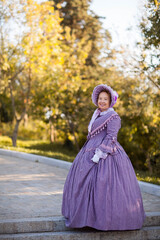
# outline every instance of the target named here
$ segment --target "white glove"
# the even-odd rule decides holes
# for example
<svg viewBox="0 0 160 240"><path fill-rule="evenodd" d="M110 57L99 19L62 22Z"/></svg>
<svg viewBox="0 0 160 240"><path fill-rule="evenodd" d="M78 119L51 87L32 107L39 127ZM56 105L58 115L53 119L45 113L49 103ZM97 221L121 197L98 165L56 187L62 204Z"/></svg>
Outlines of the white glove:
<svg viewBox="0 0 160 240"><path fill-rule="evenodd" d="M96 163L100 162L99 161L99 156L96 154L94 154L93 158L91 160Z"/></svg>
<svg viewBox="0 0 160 240"><path fill-rule="evenodd" d="M92 159L91 160L96 163L98 163L100 158L101 158L105 159L108 155L108 154L103 152L98 148L97 147L94 155Z"/></svg>

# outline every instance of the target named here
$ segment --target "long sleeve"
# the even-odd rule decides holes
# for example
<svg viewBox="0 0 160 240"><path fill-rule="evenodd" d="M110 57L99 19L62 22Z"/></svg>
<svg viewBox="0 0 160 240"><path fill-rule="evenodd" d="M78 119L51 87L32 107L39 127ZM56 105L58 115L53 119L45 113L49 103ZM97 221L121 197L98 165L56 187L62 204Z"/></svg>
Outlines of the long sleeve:
<svg viewBox="0 0 160 240"><path fill-rule="evenodd" d="M108 123L106 131L106 136L103 140L99 147L95 150L98 151L98 149L102 151L103 153L112 154L117 151L116 144L118 132L121 126L121 120L119 116L115 118L114 118Z"/></svg>
<svg viewBox="0 0 160 240"><path fill-rule="evenodd" d="M92 159L93 162L98 163L100 159L100 158L105 159L107 158L108 154L114 154L117 150L117 146L116 141L117 143L117 138L118 132L121 126L121 120L119 116L117 115L115 116L109 120L107 126L106 131L106 135L105 137L99 146L99 147L96 148L95 153Z"/></svg>

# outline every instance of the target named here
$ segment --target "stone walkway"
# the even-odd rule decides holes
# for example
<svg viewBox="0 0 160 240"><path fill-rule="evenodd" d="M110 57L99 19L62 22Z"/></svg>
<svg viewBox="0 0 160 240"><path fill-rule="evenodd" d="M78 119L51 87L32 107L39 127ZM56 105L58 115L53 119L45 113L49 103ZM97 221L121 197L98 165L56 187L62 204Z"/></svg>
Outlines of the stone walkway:
<svg viewBox="0 0 160 240"><path fill-rule="evenodd" d="M0 155L0 219L15 219L37 217L42 217L61 216L61 211L62 195L64 183L68 172L68 170L63 169L36 162L31 162L26 160L13 157L4 156ZM160 212L160 197L156 196L146 193L142 193L145 211L148 212Z"/></svg>

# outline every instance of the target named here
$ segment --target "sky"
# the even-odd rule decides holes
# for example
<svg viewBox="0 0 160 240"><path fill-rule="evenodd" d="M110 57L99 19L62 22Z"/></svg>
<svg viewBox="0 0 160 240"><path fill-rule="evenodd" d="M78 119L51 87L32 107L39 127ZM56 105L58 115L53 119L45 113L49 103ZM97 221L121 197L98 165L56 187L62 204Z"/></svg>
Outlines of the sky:
<svg viewBox="0 0 160 240"><path fill-rule="evenodd" d="M142 7L144 3L144 0L92 0L91 6L90 7L97 15L105 17L105 19L100 19L103 23L103 27L107 29L111 33L113 42L113 45L116 46L120 44L124 45L125 44L129 46L129 47L133 47L135 42L140 40L140 33L137 27L135 26L138 24L138 20L140 16ZM132 27L132 29L130 32L126 30L129 28Z"/></svg>
<svg viewBox="0 0 160 240"><path fill-rule="evenodd" d="M112 42L112 47L116 47L120 45L127 45L131 50L134 46L136 41L140 41L140 32L136 26L138 23L138 19L140 15L140 10L141 10L145 0L92 0L90 7L96 14L100 16L105 17L105 19L100 19L103 23L103 27L111 32L113 44ZM127 29L131 27L132 27L132 31L127 31ZM40 2L45 0L36 0Z"/></svg>

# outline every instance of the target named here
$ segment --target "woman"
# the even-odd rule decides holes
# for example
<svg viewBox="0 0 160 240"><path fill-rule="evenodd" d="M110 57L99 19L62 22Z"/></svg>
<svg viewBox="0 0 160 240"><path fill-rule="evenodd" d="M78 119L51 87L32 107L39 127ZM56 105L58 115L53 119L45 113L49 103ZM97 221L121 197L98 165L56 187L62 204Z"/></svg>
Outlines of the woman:
<svg viewBox="0 0 160 240"><path fill-rule="evenodd" d="M73 228L81 228L87 226L100 230L127 230L140 229L142 226L145 218L145 214L140 190L136 176L130 160L122 147L117 140L117 135L121 125L121 120L119 116L112 107L116 102L118 95L111 87L102 84L95 87L92 94L92 102L98 107L95 111L88 127L88 133L87 140L76 157L69 171L64 187L62 207L62 214L66 219L66 226Z"/></svg>

